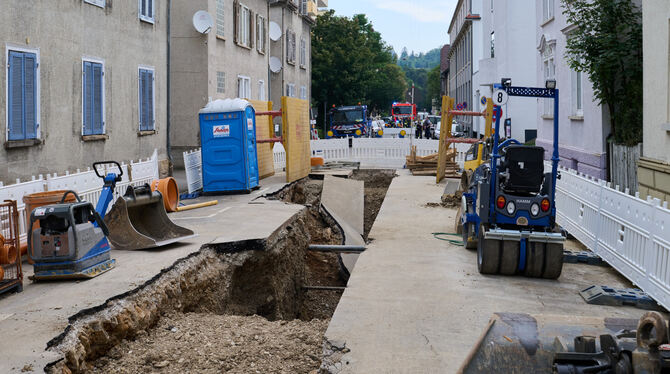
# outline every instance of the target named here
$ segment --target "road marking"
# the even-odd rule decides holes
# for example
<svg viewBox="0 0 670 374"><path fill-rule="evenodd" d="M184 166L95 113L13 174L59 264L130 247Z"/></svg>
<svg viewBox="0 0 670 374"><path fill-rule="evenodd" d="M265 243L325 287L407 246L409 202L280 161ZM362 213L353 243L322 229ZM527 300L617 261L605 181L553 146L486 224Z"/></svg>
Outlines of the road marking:
<svg viewBox="0 0 670 374"><path fill-rule="evenodd" d="M206 216L202 216L186 217L174 217L174 219L202 219L211 218L232 208L230 207L226 207L216 212Z"/></svg>

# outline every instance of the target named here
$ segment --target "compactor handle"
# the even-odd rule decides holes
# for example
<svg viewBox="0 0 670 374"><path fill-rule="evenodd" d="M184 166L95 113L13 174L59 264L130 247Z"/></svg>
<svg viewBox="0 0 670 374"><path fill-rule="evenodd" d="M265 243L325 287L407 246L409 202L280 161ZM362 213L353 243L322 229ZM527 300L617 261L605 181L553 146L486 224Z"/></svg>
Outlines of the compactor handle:
<svg viewBox="0 0 670 374"><path fill-rule="evenodd" d="M92 211L95 222L97 223L99 228L103 231L104 234L107 238L109 235L109 230L104 221L100 215L97 211L94 210Z"/></svg>
<svg viewBox="0 0 670 374"><path fill-rule="evenodd" d="M77 201L77 202L81 202L81 200L77 193L76 192L72 190L67 190L63 195L60 202L62 205L65 201L67 196L70 194L74 195Z"/></svg>
<svg viewBox="0 0 670 374"><path fill-rule="evenodd" d="M116 165L119 171L119 175L118 173L116 179L117 182L122 180L121 178L123 175L123 170L118 162L114 161L103 161L99 162L94 162L92 166L95 172L98 177L104 180L105 179L105 175L101 175L98 171L97 166L100 165L107 165L111 164Z"/></svg>

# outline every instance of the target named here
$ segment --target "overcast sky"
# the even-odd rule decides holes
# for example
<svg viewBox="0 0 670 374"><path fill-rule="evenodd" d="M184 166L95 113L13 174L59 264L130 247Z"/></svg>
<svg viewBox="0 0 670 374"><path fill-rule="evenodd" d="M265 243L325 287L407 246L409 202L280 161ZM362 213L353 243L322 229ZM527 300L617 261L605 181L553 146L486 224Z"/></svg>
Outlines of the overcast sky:
<svg viewBox="0 0 670 374"><path fill-rule="evenodd" d="M449 39L447 33L450 20L458 0L329 0L329 8L334 9L337 15L351 16L362 13L367 15L368 19L372 21L374 27L388 44L392 45L399 54L404 46L410 51L425 52L448 43Z"/></svg>

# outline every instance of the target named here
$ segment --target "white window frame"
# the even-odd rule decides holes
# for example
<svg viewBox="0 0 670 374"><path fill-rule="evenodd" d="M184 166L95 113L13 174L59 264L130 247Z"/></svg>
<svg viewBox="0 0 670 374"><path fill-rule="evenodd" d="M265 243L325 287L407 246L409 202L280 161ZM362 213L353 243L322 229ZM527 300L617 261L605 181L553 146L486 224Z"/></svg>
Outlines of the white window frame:
<svg viewBox="0 0 670 374"><path fill-rule="evenodd" d="M150 0L138 0L138 11L139 19L142 21L149 23L154 24L155 20L155 4L157 0L152 0L151 3L151 13L150 15L146 15L142 14L142 5L144 2L147 6L149 1Z"/></svg>
<svg viewBox="0 0 670 374"><path fill-rule="evenodd" d="M304 69L306 69L307 59L307 42L305 38L301 36L300 45L300 67Z"/></svg>
<svg viewBox="0 0 670 374"><path fill-rule="evenodd" d="M584 88L584 76L582 72L576 71L571 71L572 79L572 111L574 116L579 117L583 117L584 113L584 94L583 96Z"/></svg>
<svg viewBox="0 0 670 374"><path fill-rule="evenodd" d="M84 96L85 88L85 82L83 78L84 64L85 62L89 62L101 64L102 68L102 79L101 86L102 96L101 101L102 123L102 135L106 135L106 89L105 82L106 78L105 69L105 61L99 58L86 56L81 58L81 75L82 79L81 86L81 133L83 137L85 132L84 125L84 108L85 100ZM93 135L99 135L98 133Z"/></svg>
<svg viewBox="0 0 670 374"><path fill-rule="evenodd" d="M296 87L294 83L288 83L287 85L287 89L286 96L289 97L296 97Z"/></svg>
<svg viewBox="0 0 670 374"><path fill-rule="evenodd" d="M238 12L239 22L237 22L237 29L238 35L237 39L239 45L249 48L251 45L250 24L251 12L250 8L240 2Z"/></svg>
<svg viewBox="0 0 670 374"><path fill-rule="evenodd" d="M542 18L543 22L548 22L548 21L553 19L554 17L554 5L556 0L542 0L542 12L543 10Z"/></svg>
<svg viewBox="0 0 670 374"><path fill-rule="evenodd" d="M305 86L301 86L300 89L300 99L305 100L307 100L307 87Z"/></svg>
<svg viewBox="0 0 670 374"><path fill-rule="evenodd" d="M216 0L216 18L215 23L216 28L215 33L216 37L221 38L225 38L225 0Z"/></svg>
<svg viewBox="0 0 670 374"><path fill-rule="evenodd" d="M296 34L292 30L288 29L286 33L286 56L287 63L294 65L296 64Z"/></svg>
<svg viewBox="0 0 670 374"><path fill-rule="evenodd" d="M36 139L41 139L41 85L40 72L41 68L40 57L40 49L27 48L17 45L7 44L5 51L5 59L6 63L5 72L6 76L5 81L5 112L6 116L5 120L6 128L6 141L9 141L10 124L9 123L9 114L10 110L9 105L9 52L13 51L25 53L32 53L36 55L36 98L35 96L36 104L36 111L35 115L36 123Z"/></svg>
<svg viewBox="0 0 670 374"><path fill-rule="evenodd" d="M151 66L140 65L138 68L138 113L139 117L138 126L138 131L156 131L156 88L155 82L156 76L155 68ZM141 97L142 99L140 73L141 70L152 71L152 107L153 115L152 113L153 122L151 130L141 130ZM104 80L104 73L103 75L103 82ZM103 106L104 109L104 103Z"/></svg>
<svg viewBox="0 0 670 374"><path fill-rule="evenodd" d="M541 51L542 61L542 65L544 81L556 78L556 70L555 51L556 45L554 41L550 43L545 43ZM553 99L544 99L544 103L543 116L553 118L554 114L554 110Z"/></svg>
<svg viewBox="0 0 670 374"><path fill-rule="evenodd" d="M225 94L226 78L226 72L224 71L216 71L216 90L217 94ZM220 86L220 83L222 83L222 90L219 90ZM218 78L222 77L223 79L221 80Z"/></svg>
<svg viewBox="0 0 670 374"><path fill-rule="evenodd" d="M257 13L256 18L256 47L258 52L265 55L266 49L266 39L267 41L266 35L267 33L265 23L265 17Z"/></svg>
<svg viewBox="0 0 670 374"><path fill-rule="evenodd" d="M238 78L237 83L238 81L237 88L238 88L237 92L238 98L245 99L251 99L251 78L247 76L238 75L237 78ZM244 92L244 91L248 91L249 92Z"/></svg>
<svg viewBox="0 0 670 374"><path fill-rule="evenodd" d="M263 80L259 80L258 83L258 100L260 101L264 101L266 100L265 93L265 81Z"/></svg>
<svg viewBox="0 0 670 374"><path fill-rule="evenodd" d="M89 4L103 8L105 8L106 4L106 0L84 0L84 2Z"/></svg>

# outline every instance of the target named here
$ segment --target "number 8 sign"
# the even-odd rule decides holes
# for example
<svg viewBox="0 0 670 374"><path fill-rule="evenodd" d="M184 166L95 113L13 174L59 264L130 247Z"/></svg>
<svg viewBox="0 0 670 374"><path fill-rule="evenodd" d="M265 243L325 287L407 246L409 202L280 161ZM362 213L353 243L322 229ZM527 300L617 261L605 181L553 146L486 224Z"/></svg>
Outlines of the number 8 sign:
<svg viewBox="0 0 670 374"><path fill-rule="evenodd" d="M494 91L492 99L493 99L494 104L500 106L506 104L508 100L508 95L506 91L502 90L497 90L495 91Z"/></svg>

